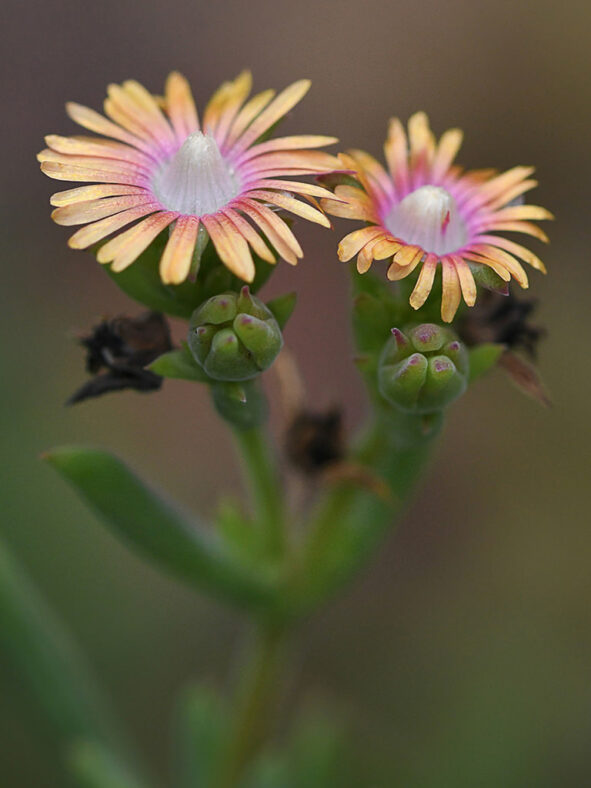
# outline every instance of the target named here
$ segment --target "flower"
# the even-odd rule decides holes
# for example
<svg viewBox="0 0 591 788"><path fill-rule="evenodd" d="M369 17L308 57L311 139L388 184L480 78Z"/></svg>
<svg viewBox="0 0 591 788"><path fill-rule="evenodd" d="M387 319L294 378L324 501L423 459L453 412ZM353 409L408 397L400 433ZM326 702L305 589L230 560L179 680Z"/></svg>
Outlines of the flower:
<svg viewBox="0 0 591 788"><path fill-rule="evenodd" d="M275 213L281 208L327 227L330 223L313 198L331 196L324 187L281 178L325 174L341 165L337 157L312 149L336 142L334 137L303 135L259 141L309 91L309 80L297 81L277 95L270 89L250 97L251 74L243 71L234 81L224 83L209 101L200 124L188 81L175 71L167 79L164 98L154 96L135 80L109 86L104 106L106 117L74 102L66 105L69 116L79 125L102 136L46 136L47 149L38 155L43 173L59 180L93 183L52 195L53 219L60 225L85 225L68 240L71 248L84 249L135 223L102 245L97 256L101 263L112 263L112 270L118 272L130 265L164 229L174 224L160 262L160 276L164 283L179 284L188 277L200 229L205 228L222 262L237 276L250 283L256 272L250 249L271 264L276 257L260 235L264 235L280 257L294 265L302 255L301 246L285 222ZM303 195L309 203L295 199L294 195Z"/></svg>
<svg viewBox="0 0 591 788"><path fill-rule="evenodd" d="M521 232L547 242L547 235L530 221L553 218L551 214L540 206L515 204L525 192L538 184L530 178L533 167L515 167L501 174L488 170L464 172L453 163L462 141L462 133L458 128L446 131L437 144L425 113L419 111L409 119L408 138L398 118L391 119L385 149L389 173L369 154L356 149L340 156L344 166L356 172L362 188L352 185L337 185L335 194L342 202L323 200L323 206L331 215L366 221L369 225L342 238L338 251L341 260L347 261L357 255L357 270L364 274L375 260L391 260L386 276L393 281L402 279L421 266L417 281L410 298L411 307L419 310L431 292L438 263L442 266L442 319L448 323L452 320L463 297L468 306L475 305L476 287L471 264L487 265L507 283L513 276L524 289L528 286L527 274L518 259L545 273L544 265L536 255L522 245L498 235L499 231Z"/></svg>

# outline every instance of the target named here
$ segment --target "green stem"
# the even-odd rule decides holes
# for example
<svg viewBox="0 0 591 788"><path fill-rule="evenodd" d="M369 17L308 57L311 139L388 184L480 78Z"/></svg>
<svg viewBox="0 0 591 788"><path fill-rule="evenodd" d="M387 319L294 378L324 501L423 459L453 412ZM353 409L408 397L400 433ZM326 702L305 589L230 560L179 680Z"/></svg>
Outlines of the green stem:
<svg viewBox="0 0 591 788"><path fill-rule="evenodd" d="M254 506L256 522L260 529L266 551L273 558L281 557L286 547L285 520L281 486L276 467L276 461L269 448L263 428L255 427L247 430L235 429L234 433L242 457L245 474L249 482Z"/></svg>
<svg viewBox="0 0 591 788"><path fill-rule="evenodd" d="M430 455L434 436L438 433L440 424L431 424L428 432L419 417L384 411L378 413L374 424L368 431L353 456L354 460L365 467L386 483L391 493L390 500L365 487L353 485L350 481L341 483L328 492L321 502L313 521L295 581L294 604L300 614L309 612L351 579L372 553L381 538L394 522Z"/></svg>
<svg viewBox="0 0 591 788"><path fill-rule="evenodd" d="M277 694L277 685L280 679L280 663L285 630L273 623L260 623L256 632L250 664L244 672L243 682L237 693L234 714L227 745L222 756L218 780L214 782L215 788L235 788L240 782L246 769L266 739L273 710L273 702Z"/></svg>

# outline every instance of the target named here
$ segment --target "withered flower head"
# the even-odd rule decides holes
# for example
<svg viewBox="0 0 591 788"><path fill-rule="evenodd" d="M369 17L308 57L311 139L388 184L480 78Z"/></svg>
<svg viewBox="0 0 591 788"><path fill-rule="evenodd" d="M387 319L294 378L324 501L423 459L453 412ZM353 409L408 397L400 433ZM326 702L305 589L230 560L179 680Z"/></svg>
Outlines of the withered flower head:
<svg viewBox="0 0 591 788"><path fill-rule="evenodd" d="M458 329L459 335L468 346L473 346L488 342L504 344L511 350L521 350L532 359L536 359L538 342L546 333L542 327L530 323L529 319L537 306L536 299L520 299L511 294L505 296L491 291L482 291L475 307L463 316Z"/></svg>
<svg viewBox="0 0 591 788"><path fill-rule="evenodd" d="M309 411L301 411L293 420L287 431L285 440L287 456L295 467L306 474L313 475L324 470L329 466L343 459L344 449L342 414L338 408L332 408L324 413L317 413Z"/></svg>
<svg viewBox="0 0 591 788"><path fill-rule="evenodd" d="M172 348L169 328L164 316L156 312L146 312L136 318L120 316L102 322L94 328L91 334L81 338L80 344L87 349L86 370L95 376L74 393L66 404L72 404L110 392L131 389L139 391L154 391L161 387L162 377L144 368L159 356Z"/></svg>

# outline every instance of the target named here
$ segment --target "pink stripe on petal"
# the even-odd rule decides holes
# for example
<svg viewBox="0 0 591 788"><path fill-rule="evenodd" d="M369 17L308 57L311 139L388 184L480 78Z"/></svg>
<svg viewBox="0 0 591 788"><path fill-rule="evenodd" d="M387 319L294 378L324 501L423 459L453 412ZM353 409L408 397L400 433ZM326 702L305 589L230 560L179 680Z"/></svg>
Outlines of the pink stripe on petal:
<svg viewBox="0 0 591 788"><path fill-rule="evenodd" d="M443 321L448 323L452 321L456 313L461 301L461 289L457 271L452 259L448 256L441 257L442 269L442 292L441 315Z"/></svg>
<svg viewBox="0 0 591 788"><path fill-rule="evenodd" d="M157 134L154 134L153 129L147 130L142 123L136 114L131 113L129 106L125 101L122 106L120 94L115 92L115 98L110 97L104 101L104 110L108 117L135 136L143 140L145 144L150 146L154 153L154 156L160 161L168 157L170 151Z"/></svg>
<svg viewBox="0 0 591 788"><path fill-rule="evenodd" d="M236 143L234 150L239 151L244 151L300 101L308 91L311 84L309 80L300 80L283 90L253 122Z"/></svg>
<svg viewBox="0 0 591 788"><path fill-rule="evenodd" d="M94 185L78 187L58 192L53 194L50 199L51 206L59 207L100 198L105 197L133 194L149 194L144 188L126 185L100 184L102 185Z"/></svg>
<svg viewBox="0 0 591 788"><path fill-rule="evenodd" d="M177 220L174 228L171 233L160 262L160 277L165 284L181 284L187 277L191 269L192 260L200 223L198 218L190 216L180 216Z"/></svg>
<svg viewBox="0 0 591 788"><path fill-rule="evenodd" d="M128 145L100 138L86 137L64 137L57 135L46 135L45 140L49 148L60 154L106 158L117 160L133 164L151 172L154 167L154 161L144 153Z"/></svg>
<svg viewBox="0 0 591 788"><path fill-rule="evenodd" d="M159 210L159 206L156 202L147 205L129 209L125 211L90 224L80 229L69 238L68 245L73 248L84 249L101 240L115 231L137 219Z"/></svg>
<svg viewBox="0 0 591 788"><path fill-rule="evenodd" d="M303 253L297 240L285 223L272 211L262 204L253 200L239 199L232 204L238 207L257 224L281 257L290 264L295 265L298 257L302 257Z"/></svg>
<svg viewBox="0 0 591 788"><path fill-rule="evenodd" d="M252 77L249 71L245 71L237 78L233 84L233 88L220 113L219 118L215 126L214 135L220 147L223 147L230 130L242 106L250 93L252 86Z"/></svg>
<svg viewBox="0 0 591 788"><path fill-rule="evenodd" d="M273 139L253 146L242 153L238 160L238 164L268 153L292 150L301 150L326 146L338 142L337 137L332 137L316 135L301 135Z"/></svg>
<svg viewBox="0 0 591 788"><path fill-rule="evenodd" d="M72 165L68 165L50 161L41 162L41 170L50 177L58 180L118 184L126 184L139 187L150 185L148 179L144 176L133 175L122 172L115 173L110 169L94 168Z"/></svg>
<svg viewBox="0 0 591 788"><path fill-rule="evenodd" d="M195 131L199 130L199 120L189 83L179 72L172 72L167 79L165 91L167 111L179 142L183 142L185 138Z"/></svg>
<svg viewBox="0 0 591 788"><path fill-rule="evenodd" d="M414 289L410 297L410 305L416 310L422 307L431 292L437 267L439 260L438 256L430 252L426 257L420 272Z"/></svg>
<svg viewBox="0 0 591 788"><path fill-rule="evenodd" d="M107 119L99 113L82 105L72 102L67 102L66 107L67 113L73 121L87 129L96 133L119 140L137 148L142 150L153 158L157 158L158 154L154 147L140 138L130 133L116 124Z"/></svg>
<svg viewBox="0 0 591 788"><path fill-rule="evenodd" d="M273 98L275 94L274 90L269 89L253 96L244 106L240 111L229 130L224 146L224 150L233 153L233 147L235 142L269 103Z"/></svg>
<svg viewBox="0 0 591 788"><path fill-rule="evenodd" d="M473 275L468 265L460 255L451 255L460 284L464 300L467 305L471 307L475 304L477 293L476 286Z"/></svg>
<svg viewBox="0 0 591 788"><path fill-rule="evenodd" d="M136 226L123 233L119 238L125 238L125 242L120 244L112 263L111 270L117 273L123 270L136 260L139 256L160 233L178 217L178 212L160 212L146 218Z"/></svg>
<svg viewBox="0 0 591 788"><path fill-rule="evenodd" d="M250 282L254 279L255 267L248 245L240 233L228 218L222 214L216 214L215 216L209 215L202 217L202 221L223 263L237 276L245 281Z"/></svg>
<svg viewBox="0 0 591 788"><path fill-rule="evenodd" d="M262 259L272 264L276 263L276 258L268 248L263 239L247 220L239 213L231 208L222 209L222 213L228 217L249 244L256 255Z"/></svg>
<svg viewBox="0 0 591 788"><path fill-rule="evenodd" d="M386 235L384 228L377 226L365 227L354 231L345 236L340 242L338 248L338 254L339 258L342 262L346 262L350 260L371 240L380 237L385 237Z"/></svg>
<svg viewBox="0 0 591 788"><path fill-rule="evenodd" d="M309 205L304 204L292 197L282 194L265 190L255 190L249 192L249 197L254 198L287 210L308 220L323 225L321 226L330 227L330 222L325 215L318 210Z"/></svg>
<svg viewBox="0 0 591 788"><path fill-rule="evenodd" d="M242 183L244 189L252 189L263 188L283 190L299 194L326 198L338 202L343 201L338 198L329 190L319 185L302 182L288 180L270 179L265 178L248 181Z"/></svg>
<svg viewBox="0 0 591 788"><path fill-rule="evenodd" d="M110 158L89 156L71 155L59 153L49 149L45 149L38 154L37 158L41 163L50 162L67 166L74 166L91 169L96 168L104 172L110 172L116 175L123 174L130 176L146 177L150 177L150 171L142 167L135 164Z"/></svg>
<svg viewBox="0 0 591 788"><path fill-rule="evenodd" d="M150 203L152 199L148 194L140 194L97 199L56 208L50 216L57 224L67 226L79 224L85 224L120 212L126 209Z"/></svg>

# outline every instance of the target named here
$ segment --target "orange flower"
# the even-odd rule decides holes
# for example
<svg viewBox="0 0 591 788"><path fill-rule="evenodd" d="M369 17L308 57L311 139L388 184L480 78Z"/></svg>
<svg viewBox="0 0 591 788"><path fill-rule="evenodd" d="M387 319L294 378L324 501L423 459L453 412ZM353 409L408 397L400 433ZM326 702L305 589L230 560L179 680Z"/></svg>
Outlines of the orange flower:
<svg viewBox="0 0 591 788"><path fill-rule="evenodd" d="M332 195L320 186L292 180L301 176L326 174L341 165L337 158L314 149L337 141L331 136L291 136L261 142L261 137L304 97L311 84L306 80L296 82L277 95L270 89L250 98L251 74L243 71L234 81L223 84L209 101L200 124L189 85L183 76L174 71L167 79L164 99L157 98L135 81L109 86L104 108L107 117L76 103L66 104L69 116L80 125L102 137L48 135L47 148L38 155L43 173L59 180L93 183L52 195L53 219L62 225L85 225L68 240L72 248L84 249L118 232L98 250L98 260L118 272L130 265L167 226L172 229L160 262L160 273L163 283L179 284L188 276L200 228L206 230L221 260L233 273L249 283L254 278L255 268L251 252L274 264L275 253L293 265L303 254L295 235L277 214L279 208L328 227L330 223L313 198ZM293 195L303 195L309 202L302 202ZM261 235L266 236L274 251L267 246Z"/></svg>
<svg viewBox="0 0 591 788"><path fill-rule="evenodd" d="M490 171L464 172L452 164L463 140L460 129L447 130L436 142L425 113L420 112L410 117L407 134L397 117L391 120L385 148L388 172L369 154L356 149L340 156L344 167L355 171L361 186L337 185L335 195L342 202L326 199L321 204L331 215L364 221L368 225L343 237L338 249L340 260L347 261L357 255L357 270L366 273L374 260L390 260L386 276L393 281L403 279L420 266L418 278L410 299L411 307L419 310L430 294L439 262L442 270L442 320L452 321L462 298L469 307L476 301L476 286L472 270L473 264L490 266L505 282L514 277L523 288L528 287L528 279L520 260L543 272L545 268L540 258L523 246L496 233L500 231L522 232L547 242L547 237L531 220L551 219L553 215L539 206L517 204L522 195L538 183L531 178L533 167L516 167L500 175Z"/></svg>

